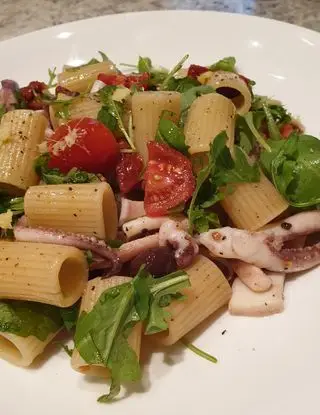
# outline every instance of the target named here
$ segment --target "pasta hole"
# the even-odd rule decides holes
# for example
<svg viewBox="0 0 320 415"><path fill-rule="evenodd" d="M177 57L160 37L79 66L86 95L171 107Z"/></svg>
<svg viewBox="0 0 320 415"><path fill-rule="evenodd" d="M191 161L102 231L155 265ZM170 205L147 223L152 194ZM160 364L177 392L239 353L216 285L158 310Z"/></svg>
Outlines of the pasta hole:
<svg viewBox="0 0 320 415"><path fill-rule="evenodd" d="M60 269L59 276L59 282L61 290L63 297L67 299L70 297L74 298L75 294L81 292L83 288L83 284L85 275L85 270L82 262L74 258L67 258L62 264Z"/></svg>
<svg viewBox="0 0 320 415"><path fill-rule="evenodd" d="M20 351L15 345L15 344L3 336L0 335L0 356L2 356L6 358L10 361L18 364L22 359L22 355Z"/></svg>
<svg viewBox="0 0 320 415"><path fill-rule="evenodd" d="M242 94L236 89L228 87L221 87L216 89L216 92L222 95L231 100L237 109L242 107L244 104L244 98Z"/></svg>

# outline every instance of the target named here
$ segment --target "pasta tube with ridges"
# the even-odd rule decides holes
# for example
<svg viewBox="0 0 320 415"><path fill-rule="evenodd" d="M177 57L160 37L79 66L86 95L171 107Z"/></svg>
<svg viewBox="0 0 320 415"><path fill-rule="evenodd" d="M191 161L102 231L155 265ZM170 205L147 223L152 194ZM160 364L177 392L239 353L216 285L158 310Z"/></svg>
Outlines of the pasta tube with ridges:
<svg viewBox="0 0 320 415"><path fill-rule="evenodd" d="M0 358L4 359L15 365L19 366L24 367L30 366L34 359L43 352L45 348L51 341L55 337L57 333L50 333L45 341L40 340L34 336L23 337L10 333L0 332Z"/></svg>
<svg viewBox="0 0 320 415"><path fill-rule="evenodd" d="M236 227L249 230L257 230L276 218L288 208L288 204L265 175L261 172L260 182L254 183L242 183L234 185L235 191L231 194L226 196L221 202L222 206Z"/></svg>
<svg viewBox="0 0 320 415"><path fill-rule="evenodd" d="M83 311L90 312L103 292L112 287L128 282L132 281L130 277L114 276L110 278L104 278L98 277L88 282L82 298L80 313ZM109 370L102 365L94 365L86 363L77 350L74 348L71 361L71 365L73 369L83 374L91 376L108 378L110 374ZM140 355L141 335L142 326L139 322L133 329L128 338L128 342L137 355L138 359Z"/></svg>
<svg viewBox="0 0 320 415"><path fill-rule="evenodd" d="M41 113L29 110L15 110L7 113L2 117L0 127L0 188L7 191L11 194L22 195L28 187L37 183L39 179L34 170L33 165L35 159L39 153L38 146L44 139L44 134L48 123L46 117Z"/></svg>
<svg viewBox="0 0 320 415"><path fill-rule="evenodd" d="M93 235L103 239L115 239L118 223L117 212L117 208L114 194L109 184L105 182L98 182L96 183L79 184L45 185L30 187L26 193L24 202L25 214L28 220L29 225L33 227L39 226L88 235Z"/></svg>
<svg viewBox="0 0 320 415"><path fill-rule="evenodd" d="M58 75L58 85L68 89L75 92L84 92L89 91L92 85L97 78L100 73L109 74L114 74L118 72L114 64L110 61L105 61L98 63L89 65L76 69L70 69L59 74Z"/></svg>
<svg viewBox="0 0 320 415"><path fill-rule="evenodd" d="M214 71L210 76L206 73L199 77L200 82L203 80L205 84L209 85L216 89L216 92L225 96L231 99L240 115L247 113L250 109L252 102L252 96L247 84L245 80L241 78L238 74L232 72L218 71Z"/></svg>
<svg viewBox="0 0 320 415"><path fill-rule="evenodd" d="M59 104L52 104L49 109L50 119L54 129L70 120L75 119L86 117L97 119L98 113L100 111L102 104L93 96L80 97L70 98L69 96L62 94L58 94L57 100L62 101L67 101L73 99L68 109L69 111L69 116L67 119L59 118L56 114L59 109Z"/></svg>
<svg viewBox="0 0 320 415"><path fill-rule="evenodd" d="M166 118L171 119L175 122L178 121L180 114L180 100L181 94L177 92L157 91L138 92L132 96L132 114L133 120L134 140L138 151L145 162L148 160L147 141L154 141L161 115L164 110L171 112L173 114L166 114Z"/></svg>
<svg viewBox="0 0 320 415"><path fill-rule="evenodd" d="M82 251L73 247L49 244L0 241L0 298L5 299L13 299L31 301L59 306L60 307L67 307L75 303L81 296L88 278L87 262Z"/></svg>
<svg viewBox="0 0 320 415"><path fill-rule="evenodd" d="M221 307L228 303L232 293L230 285L218 267L209 259L198 254L193 264L184 270L189 276L191 287L183 290L183 294L187 297L185 301L174 301L167 308L171 315L170 321L168 322L169 328L167 332L160 333L153 336L158 343L165 345L171 345L175 343Z"/></svg>
<svg viewBox="0 0 320 415"><path fill-rule="evenodd" d="M190 146L189 151L190 154L208 152L210 148L210 144L217 135L222 131L226 131L228 138L228 147L232 149L234 142L236 109L231 101L221 95L214 93L199 96L192 104L189 111L184 129L186 141L186 144Z"/></svg>

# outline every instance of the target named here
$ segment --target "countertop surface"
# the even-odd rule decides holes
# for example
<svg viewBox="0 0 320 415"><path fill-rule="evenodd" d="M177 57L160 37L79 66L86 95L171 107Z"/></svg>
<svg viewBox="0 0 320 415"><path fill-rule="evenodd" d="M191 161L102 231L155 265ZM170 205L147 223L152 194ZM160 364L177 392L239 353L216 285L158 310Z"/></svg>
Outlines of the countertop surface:
<svg viewBox="0 0 320 415"><path fill-rule="evenodd" d="M154 11L167 9L172 10L180 9L189 10L211 10L247 14L267 17L292 23L315 30L320 31L320 0L14 0L2 0L0 11L0 40L6 39L39 29L71 21L109 14L126 12L150 10Z"/></svg>

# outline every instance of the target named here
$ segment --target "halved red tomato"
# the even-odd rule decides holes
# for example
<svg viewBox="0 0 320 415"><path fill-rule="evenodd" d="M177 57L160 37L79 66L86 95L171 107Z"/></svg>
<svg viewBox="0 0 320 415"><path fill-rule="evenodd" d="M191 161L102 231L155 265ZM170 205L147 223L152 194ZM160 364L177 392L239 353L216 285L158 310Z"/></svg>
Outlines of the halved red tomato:
<svg viewBox="0 0 320 415"><path fill-rule="evenodd" d="M93 173L107 173L114 169L120 154L119 146L110 130L97 120L85 117L80 119L73 120L57 128L48 143L48 148L50 155L49 168L59 168L62 172L66 173L74 167Z"/></svg>
<svg viewBox="0 0 320 415"><path fill-rule="evenodd" d="M161 144L156 142L148 142L149 159L144 176L145 184L145 198L144 200L145 210L148 216L162 216L168 214L169 209L173 208L182 203L187 201L192 195L195 189L195 179L192 170L192 165L189 159L177 151L165 144Z"/></svg>
<svg viewBox="0 0 320 415"><path fill-rule="evenodd" d="M121 157L119 162L116 168L116 175L120 190L123 193L127 193L135 187L141 180L141 176L143 169L143 162L141 156L137 153L122 153L120 157Z"/></svg>
<svg viewBox="0 0 320 415"><path fill-rule="evenodd" d="M149 74L147 73L136 74L126 75L121 74L111 75L101 73L101 74L98 75L98 79L107 85L113 85L117 86L122 85L128 88L129 88L134 85L138 88L140 88L147 89L148 85L149 78Z"/></svg>

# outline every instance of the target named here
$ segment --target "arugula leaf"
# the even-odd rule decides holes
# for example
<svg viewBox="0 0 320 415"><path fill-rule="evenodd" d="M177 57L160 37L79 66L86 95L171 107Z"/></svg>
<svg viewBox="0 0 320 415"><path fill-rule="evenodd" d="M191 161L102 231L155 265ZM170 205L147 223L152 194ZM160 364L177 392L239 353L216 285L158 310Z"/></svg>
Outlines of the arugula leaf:
<svg viewBox="0 0 320 415"><path fill-rule="evenodd" d="M137 64L138 72L140 73L144 73L146 72L150 74L152 69L152 62L150 58L148 57L143 57L139 56L138 65Z"/></svg>
<svg viewBox="0 0 320 415"><path fill-rule="evenodd" d="M259 163L262 168L264 172L268 177L268 178L272 180L271 166L274 159L279 152L280 150L283 146L285 142L284 140L268 140L268 144L271 149L271 151L261 151L259 159Z"/></svg>
<svg viewBox="0 0 320 415"><path fill-rule="evenodd" d="M75 71L84 67L94 64L100 63L100 61L96 58L92 58L86 63L78 66L72 67L74 66L65 66L64 69L65 71L70 72ZM101 57L101 61L109 61L109 59L105 53L101 51L98 51L98 52Z"/></svg>
<svg viewBox="0 0 320 415"><path fill-rule="evenodd" d="M233 56L229 57L226 57L218 61L212 65L207 68L211 71L215 71L220 70L230 72L236 72L235 65L236 65L236 61L235 57L231 57Z"/></svg>
<svg viewBox="0 0 320 415"><path fill-rule="evenodd" d="M35 336L37 338L42 341L46 340L49 334L56 332L62 327L62 320L60 314L59 308L49 305L25 301L9 300L0 300L0 332L6 332L15 334L21 337Z"/></svg>
<svg viewBox="0 0 320 415"><path fill-rule="evenodd" d="M121 132L126 139L132 149L135 150L135 146L129 134L126 130L122 121L122 117L124 110L124 103L113 100L112 96L117 86L106 86L99 91L99 96L101 101L103 105L98 114L97 119L109 128L113 133L117 128Z"/></svg>
<svg viewBox="0 0 320 415"><path fill-rule="evenodd" d="M0 104L0 121L1 119L6 112L6 109L4 104Z"/></svg>
<svg viewBox="0 0 320 415"><path fill-rule="evenodd" d="M13 198L5 192L0 192L0 214L3 213L8 212L6 211L11 210L14 214L18 215L23 213L24 211L24 199L23 197L19 197Z"/></svg>
<svg viewBox="0 0 320 415"><path fill-rule="evenodd" d="M179 151L184 154L188 154L189 147L185 143L185 136L182 128L179 128L172 120L164 118L165 114L162 114L158 125L158 129L156 133L156 141L161 143L165 143Z"/></svg>
<svg viewBox="0 0 320 415"><path fill-rule="evenodd" d="M55 87L57 84L57 82L55 82L57 77L56 72L56 67L54 67L52 71L50 68L48 70L49 80L47 84L47 89L49 89Z"/></svg>
<svg viewBox="0 0 320 415"><path fill-rule="evenodd" d="M88 363L105 365L111 372L111 387L109 393L99 398L99 402L110 402L120 391L120 385L124 382L130 381L134 382L141 378L141 371L137 357L128 342L128 337L134 326L140 321L147 321L147 328L154 332L165 330L167 326L163 319L167 315L159 303L163 296L174 295L179 290L189 285L189 280L187 275L181 271L159 279L154 279L144 269L140 269L137 275L132 281L110 288L103 292L93 309L88 313L82 312L77 324L75 336L75 345L81 356Z"/></svg>
<svg viewBox="0 0 320 415"><path fill-rule="evenodd" d="M184 271L178 271L161 278L157 279L155 284L150 288L150 292L152 295L150 301L150 309L147 324L145 330L145 334L149 335L161 332L168 329L168 325L167 321L169 320L171 315L165 308L166 306L170 305L171 301L175 299L180 290L190 286L190 283L188 277Z"/></svg>
<svg viewBox="0 0 320 415"><path fill-rule="evenodd" d="M188 210L189 226L189 232L192 233L194 228L199 232L219 223L215 215L209 216L205 221L205 217L210 214L202 209L208 208L224 198L232 189L229 185L231 184L245 182L254 182L259 181L260 176L257 162L251 165L248 161L245 153L239 146L234 146L234 158L232 157L229 149L226 144L228 138L225 131L223 131L215 137L210 146L207 165L200 170L197 176L196 188L194 193ZM227 186L222 193L220 189Z"/></svg>
<svg viewBox="0 0 320 415"><path fill-rule="evenodd" d="M166 77L161 84L159 88L161 90L167 90L167 89L169 82L174 76L183 66L183 65L185 62L189 57L189 55L187 54L170 70Z"/></svg>
<svg viewBox="0 0 320 415"><path fill-rule="evenodd" d="M200 85L202 86L197 86L189 89L181 95L181 113L179 123L179 127L183 127L187 116L188 111L194 100L200 96L206 94L210 93L215 92L214 88L208 85Z"/></svg>
<svg viewBox="0 0 320 415"><path fill-rule="evenodd" d="M74 102L74 100L78 97L72 97L74 98L63 100L56 100L51 103L52 107L53 107L55 116L60 119L67 120L71 119L70 118L70 107Z"/></svg>
<svg viewBox="0 0 320 415"><path fill-rule="evenodd" d="M48 168L48 164L50 157L50 153L45 153L36 158L34 164L34 168L39 177L47 184L75 184L96 182L100 182L99 178L95 174L86 172L75 168L71 169L67 174L63 174L58 168L50 169Z"/></svg>
<svg viewBox="0 0 320 415"><path fill-rule="evenodd" d="M172 79L168 82L167 89L169 91L174 91L182 93L186 92L192 88L197 86L201 86L201 83L196 79L195 79L188 76L179 79L175 78L170 78Z"/></svg>
<svg viewBox="0 0 320 415"><path fill-rule="evenodd" d="M269 108L266 104L263 104L262 106L264 111L268 128L269 132L269 135L272 140L281 140L282 138L278 127L275 121Z"/></svg>
<svg viewBox="0 0 320 415"><path fill-rule="evenodd" d="M214 212L209 212L204 209L205 208L200 208L199 206L195 206L190 212L190 216L189 221L190 219L196 232L200 233L208 231L211 228L216 228L220 227L220 223L218 215ZM213 205L216 202L212 202Z"/></svg>
<svg viewBox="0 0 320 415"><path fill-rule="evenodd" d="M242 118L245 122L249 130L253 137L253 139L257 141L261 147L270 152L272 150L271 149L264 137L263 137L257 129L254 122L253 113L249 112L242 117Z"/></svg>
<svg viewBox="0 0 320 415"><path fill-rule="evenodd" d="M299 207L306 207L316 205L320 202L320 141L315 137L308 135L298 135L292 134L284 143L271 163L271 171L273 182L278 190L287 200L292 206Z"/></svg>
<svg viewBox="0 0 320 415"><path fill-rule="evenodd" d="M75 327L78 319L79 309L80 304L78 302L73 305L69 307L65 308L60 308L60 314L63 321L63 323L67 330L70 331Z"/></svg>

